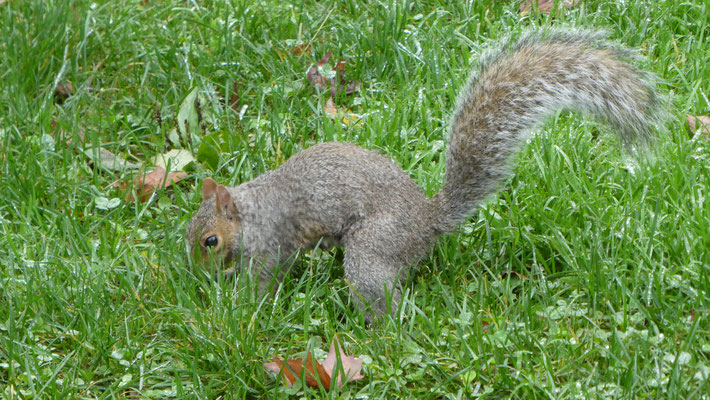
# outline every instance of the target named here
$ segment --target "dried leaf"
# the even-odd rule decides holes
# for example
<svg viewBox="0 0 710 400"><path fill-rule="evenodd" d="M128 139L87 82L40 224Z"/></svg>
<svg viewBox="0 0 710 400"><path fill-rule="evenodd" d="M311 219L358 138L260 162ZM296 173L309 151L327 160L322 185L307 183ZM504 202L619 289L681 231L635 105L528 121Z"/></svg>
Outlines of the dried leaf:
<svg viewBox="0 0 710 400"><path fill-rule="evenodd" d="M240 101L239 92L239 87L237 81L233 82L232 89L229 100L229 107L238 112L240 107L239 105Z"/></svg>
<svg viewBox="0 0 710 400"><path fill-rule="evenodd" d="M537 4L537 8L542 14L547 15L551 14L555 6L555 0L524 0L520 5L520 11L522 15L530 13L533 9L533 4ZM579 2L579 0L557 0L557 11L561 11L566 8L570 8L577 5Z"/></svg>
<svg viewBox="0 0 710 400"><path fill-rule="evenodd" d="M65 100L74 94L73 85L69 82L65 82L57 85L54 94L55 100L58 104L62 104Z"/></svg>
<svg viewBox="0 0 710 400"><path fill-rule="evenodd" d="M340 387L343 383L343 377L345 381L352 381L364 378L361 372L363 360L345 354L336 335L334 335L329 352L326 358L322 363L323 367L332 379L337 360L339 357L344 377L339 374L338 375L337 382ZM335 346L337 343L337 354Z"/></svg>
<svg viewBox="0 0 710 400"><path fill-rule="evenodd" d="M710 116L694 116L687 113L686 117L690 129L693 134L702 134L705 139L709 138L708 134L710 133Z"/></svg>
<svg viewBox="0 0 710 400"><path fill-rule="evenodd" d="M166 174L166 171L163 167L157 166L154 170L148 173L134 177L133 186L140 202L145 202L157 189L166 188L184 179L188 175L184 172L171 172ZM125 200L126 202L135 201L132 193L128 193ZM125 182L115 184L114 187L123 189L127 186Z"/></svg>
<svg viewBox="0 0 710 400"><path fill-rule="evenodd" d="M311 52L311 46L306 43L302 43L295 46L292 52L293 55L310 54Z"/></svg>
<svg viewBox="0 0 710 400"><path fill-rule="evenodd" d="M293 373L291 368L283 368L283 361L281 358L273 356L273 363L263 363L264 367L278 375L279 373L283 372L282 378L283 378L285 384L286 384L290 387L294 384L297 378Z"/></svg>
<svg viewBox="0 0 710 400"><path fill-rule="evenodd" d="M528 280L529 278L515 271L511 270L506 270L501 273L501 279L506 279L511 276L513 276L518 279L521 280Z"/></svg>
<svg viewBox="0 0 710 400"><path fill-rule="evenodd" d="M284 383L290 387L302 376L305 370L305 377L306 385L310 387L318 387L322 385L326 390L330 390L330 377L320 363L314 360L310 351L305 359L297 360L290 359L284 360L278 357L273 357L274 362L270 363L263 363L266 368L277 374L283 372Z"/></svg>
<svg viewBox="0 0 710 400"><path fill-rule="evenodd" d="M311 387L317 387L321 386L329 391L338 358L342 367L342 374L338 374L337 382L339 386L343 386L343 381L351 381L361 379L364 377L361 373L363 360L350 356L345 355L339 342L335 334L328 356L322 363L315 361L310 351L305 359L297 360L287 360L277 357L273 357L273 362L263 364L265 368L277 374L281 374L285 384L291 387L299 377L304 376L307 385ZM337 354L335 347L337 342Z"/></svg>
<svg viewBox="0 0 710 400"><path fill-rule="evenodd" d="M332 56L332 52L329 51L325 53L325 54L317 63L318 66L321 66L327 64Z"/></svg>
<svg viewBox="0 0 710 400"><path fill-rule="evenodd" d="M359 81L350 81L346 87L345 93L349 95L360 91L361 86L361 82Z"/></svg>
<svg viewBox="0 0 710 400"><path fill-rule="evenodd" d="M305 375L307 385L311 387L318 387L319 383L323 385L324 388L330 389L331 380L329 375L321 363L314 360L311 352L309 352L305 361L306 373L306 377Z"/></svg>
<svg viewBox="0 0 710 400"><path fill-rule="evenodd" d="M308 70L307 74L307 78L309 82L315 86L318 90L323 90L329 87L329 80L325 77L320 74L317 66L313 66Z"/></svg>
<svg viewBox="0 0 710 400"><path fill-rule="evenodd" d="M307 80L319 90L329 90L332 97L336 97L340 93L344 93L349 95L360 91L361 85L361 81L347 81L345 77L346 59L341 59L332 67L332 71L335 71L335 76L331 78L322 75L319 71L319 67L327 64L333 54L329 51L322 59L317 62L317 65L310 68L307 73Z"/></svg>
<svg viewBox="0 0 710 400"><path fill-rule="evenodd" d="M340 61L333 66L333 70L337 71L340 73L344 73L345 69L346 61L345 59L341 59Z"/></svg>
<svg viewBox="0 0 710 400"><path fill-rule="evenodd" d="M333 97L329 97L325 104L324 105L324 110L325 114L331 118L334 118L338 116L339 112L338 108L336 107L334 102Z"/></svg>

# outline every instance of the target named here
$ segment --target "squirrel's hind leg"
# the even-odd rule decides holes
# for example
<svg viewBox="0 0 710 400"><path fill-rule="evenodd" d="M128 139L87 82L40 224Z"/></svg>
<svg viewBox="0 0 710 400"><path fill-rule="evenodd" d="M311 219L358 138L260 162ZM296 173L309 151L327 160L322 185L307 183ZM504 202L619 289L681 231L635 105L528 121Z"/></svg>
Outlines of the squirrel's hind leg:
<svg viewBox="0 0 710 400"><path fill-rule="evenodd" d="M377 223L366 223L343 239L343 243L345 251L344 264L345 277L349 284L351 294L356 305L364 314L366 320L371 323L376 317L386 314L388 311L393 314L397 311L401 298L401 289L402 277L406 270L395 260L391 259L391 238L381 237L383 231L377 229Z"/></svg>

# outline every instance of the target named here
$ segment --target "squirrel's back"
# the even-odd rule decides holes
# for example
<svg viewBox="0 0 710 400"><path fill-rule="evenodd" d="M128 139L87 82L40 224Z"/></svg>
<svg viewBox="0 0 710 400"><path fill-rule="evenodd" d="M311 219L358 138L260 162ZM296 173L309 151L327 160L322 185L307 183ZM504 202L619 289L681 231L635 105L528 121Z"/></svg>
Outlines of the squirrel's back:
<svg viewBox="0 0 710 400"><path fill-rule="evenodd" d="M443 231L450 231L463 222L486 197L495 192L510 175L512 155L516 153L529 132L539 126L547 117L561 109L579 110L593 115L612 126L619 135L621 142L630 150L636 146L643 147L650 141L653 126L659 117L659 103L648 76L623 60L629 56L628 52L607 43L600 32L568 31L531 32L516 42L510 42L497 52L481 61L480 71L473 73L459 96L458 103L450 124L450 137L446 160L446 173L444 186L434 199L434 209L438 211Z"/></svg>
<svg viewBox="0 0 710 400"><path fill-rule="evenodd" d="M264 175L240 187L237 192L247 190L250 197L255 196L290 206L281 208L278 216L280 220L277 225L283 226L284 221L297 221L293 228L305 237L303 242L313 242L322 237L339 241L362 220L386 215L411 227L418 225L416 232L430 231L426 226L435 227L436 223L422 216L431 214L429 199L411 177L389 158L374 150L368 150L350 143L326 142L309 147L294 155L276 170ZM255 195L263 189L269 194ZM429 240L433 240L435 234L427 234Z"/></svg>

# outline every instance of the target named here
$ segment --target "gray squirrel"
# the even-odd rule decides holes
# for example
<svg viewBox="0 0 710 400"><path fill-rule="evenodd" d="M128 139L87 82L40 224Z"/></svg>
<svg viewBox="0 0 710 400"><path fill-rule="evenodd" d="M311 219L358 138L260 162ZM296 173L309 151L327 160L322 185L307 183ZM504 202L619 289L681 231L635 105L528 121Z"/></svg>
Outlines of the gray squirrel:
<svg viewBox="0 0 710 400"><path fill-rule="evenodd" d="M455 231L488 197L497 192L512 174L512 156L518 152L531 131L560 109L572 109L589 113L609 124L618 134L622 143L629 149L642 149L651 141L653 128L659 117L659 102L648 76L625 61L629 52L605 42L604 33L580 31L540 31L526 33L518 41L510 41L483 59L461 92L451 121L443 188L430 199L395 162L380 154L353 144L333 142L317 144L294 155L278 168L236 187L224 187L208 177L202 182L202 203L188 225L186 234L188 252L204 265L211 258L212 271L229 275L246 270L259 279L259 293L265 293L273 279L280 279L291 264L297 250L321 244L344 246L344 273L356 304L364 311L367 319L387 312L386 299L390 293L393 309L401 299L400 285L411 269L431 252L438 236Z"/></svg>

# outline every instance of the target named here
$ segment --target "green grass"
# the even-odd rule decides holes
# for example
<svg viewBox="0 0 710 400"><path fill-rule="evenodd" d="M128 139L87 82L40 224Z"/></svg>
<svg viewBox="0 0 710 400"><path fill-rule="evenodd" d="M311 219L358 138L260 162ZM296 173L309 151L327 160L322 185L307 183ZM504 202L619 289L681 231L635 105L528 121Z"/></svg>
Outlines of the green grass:
<svg viewBox="0 0 710 400"><path fill-rule="evenodd" d="M585 2L563 16L519 15L517 2L274 1L143 2L8 1L0 7L0 399L119 398L401 398L424 399L503 398L621 398L708 399L710 370L710 157L709 142L688 132L684 114L709 114L710 12L707 2ZM245 281L210 283L186 267L183 229L199 202L199 179L213 175L220 183L237 184L274 168L300 149L328 140L348 141L386 153L406 169L430 195L441 187L447 119L468 71L491 41L549 24L607 29L614 40L642 50L641 66L659 75L659 90L670 98L667 131L659 136L652 162L630 160L604 125L562 112L520 154L516 177L457 234L443 239L412 280L399 315L376 328L364 328L361 315L350 305L340 251L305 252L275 298L254 300ZM275 355L303 354L309 348L322 357L334 332L339 334L347 352L365 357L364 379L330 391L284 387L261 367ZM140 205L125 201L113 183L130 180L134 170L108 171L92 164L86 155L102 147L150 169L152 157L171 148L186 148L201 159L187 179ZM347 60L347 77L364 83L360 94L338 97L336 103L358 117L342 122L321 112L329 94L316 92L305 79L307 70L328 51ZM195 87L200 92L204 129L192 125L193 139L165 140L176 127L182 101ZM76 93L61 104L54 97L56 86L70 81ZM309 43L312 54L293 55L298 43ZM117 207L100 207L102 199L120 199ZM233 93L238 104L228 107Z"/></svg>

